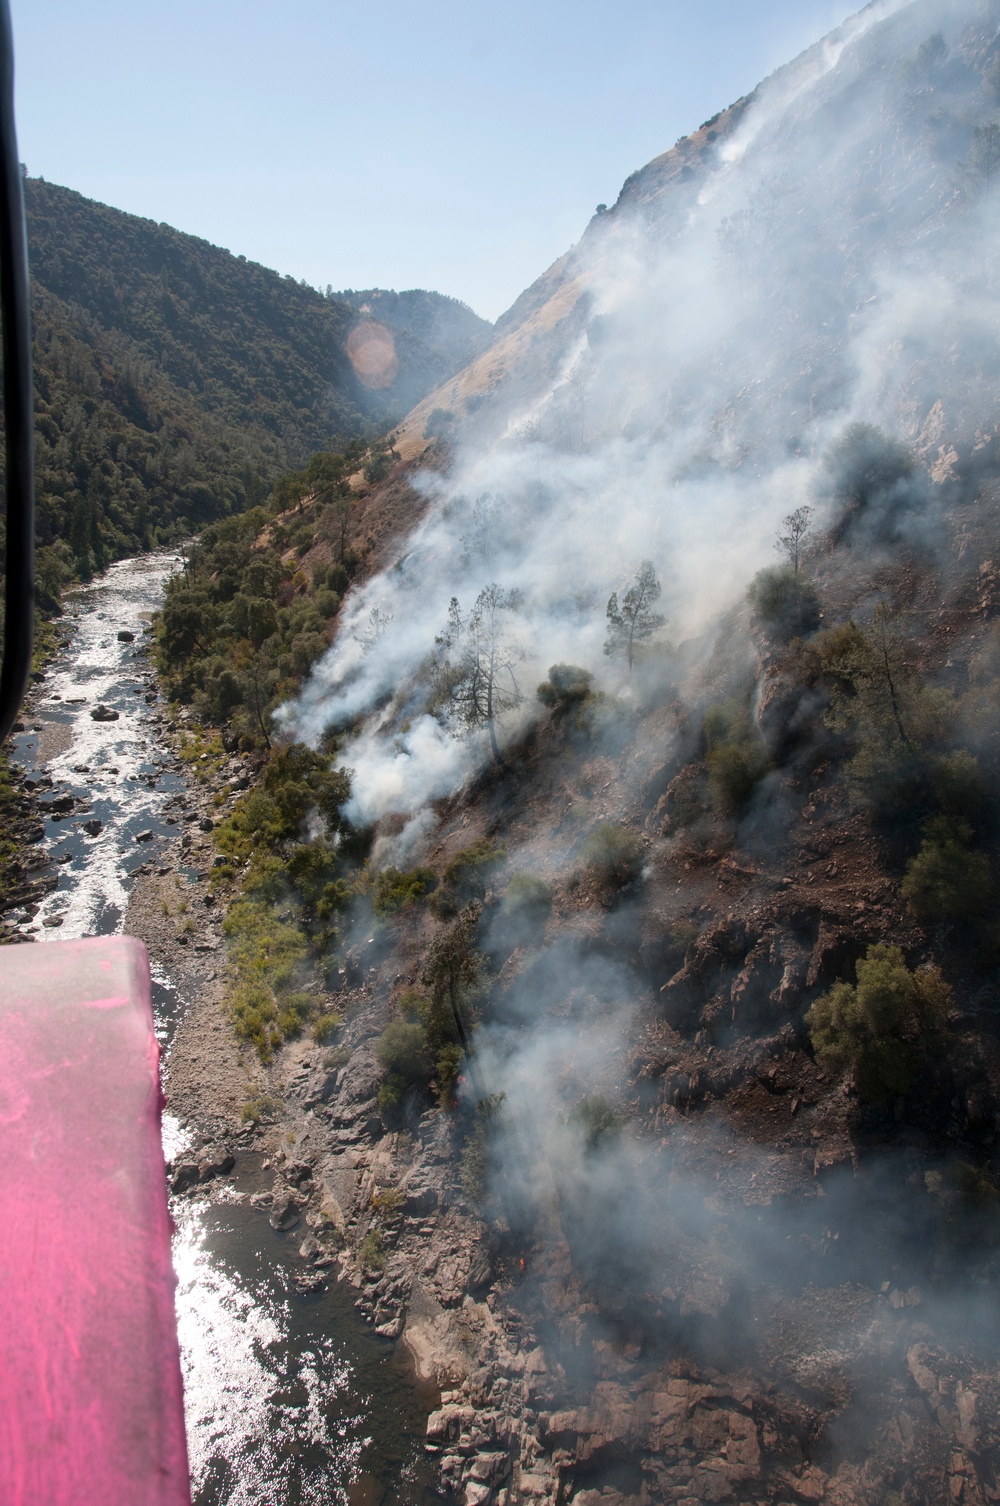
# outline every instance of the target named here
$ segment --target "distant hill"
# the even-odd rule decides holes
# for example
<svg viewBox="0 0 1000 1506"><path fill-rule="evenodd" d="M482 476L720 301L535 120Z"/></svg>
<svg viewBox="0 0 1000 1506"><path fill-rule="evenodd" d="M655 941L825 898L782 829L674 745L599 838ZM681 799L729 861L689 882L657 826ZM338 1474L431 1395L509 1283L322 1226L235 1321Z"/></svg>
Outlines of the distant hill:
<svg viewBox="0 0 1000 1506"><path fill-rule="evenodd" d="M40 578L47 590L127 553L157 543L263 500L276 478L320 450L337 448L382 429L469 357L453 326L484 324L462 306L428 293L380 296L432 310L400 333L397 384L383 389L367 389L356 376L346 349L351 330L360 323L358 307L171 228L95 203L68 189L30 178L25 183L35 331ZM436 313L437 303L462 312L451 324Z"/></svg>
<svg viewBox="0 0 1000 1506"><path fill-rule="evenodd" d="M471 362L492 343L495 333L493 326L460 301L437 293L418 289L401 292L371 289L364 291L348 290L331 295L366 316L386 326L393 334L400 367L398 377L384 395L399 402L404 412L416 404L424 395Z"/></svg>

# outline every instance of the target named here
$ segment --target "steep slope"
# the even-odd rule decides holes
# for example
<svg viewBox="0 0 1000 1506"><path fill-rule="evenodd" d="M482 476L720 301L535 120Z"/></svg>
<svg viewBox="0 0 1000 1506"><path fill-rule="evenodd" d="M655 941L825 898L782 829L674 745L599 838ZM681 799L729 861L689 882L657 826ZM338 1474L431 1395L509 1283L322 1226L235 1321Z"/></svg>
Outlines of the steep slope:
<svg viewBox="0 0 1000 1506"><path fill-rule="evenodd" d="M409 492L416 527L380 539L382 565L345 596L331 648L277 719L288 740L218 835L230 927L298 925L308 964L251 995L246 971L233 984L234 1017L268 1062L294 1153L275 1165L274 1214L308 1200L319 1232L303 1261L340 1260L381 1333L400 1335L444 1395L428 1429L447 1500L637 1506L663 1501L986 1503L999 1497L1000 1005L996 904L1000 883L1000 523L1000 306L992 250L1000 223L1000 2L877 3L627 182L617 205L499 321L496 343L410 414L390 458L395 471L356 506L359 538ZM327 576L330 544L313 525L286 559L292 601Z"/></svg>

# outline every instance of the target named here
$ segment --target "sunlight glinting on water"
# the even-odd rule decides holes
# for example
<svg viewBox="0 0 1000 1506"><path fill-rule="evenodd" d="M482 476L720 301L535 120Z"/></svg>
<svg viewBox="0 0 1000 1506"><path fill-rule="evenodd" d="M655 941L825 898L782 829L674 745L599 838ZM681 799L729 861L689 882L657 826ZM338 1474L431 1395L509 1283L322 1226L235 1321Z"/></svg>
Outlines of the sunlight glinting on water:
<svg viewBox="0 0 1000 1506"><path fill-rule="evenodd" d="M375 1400L388 1381L385 1351L360 1345L346 1308L329 1294L302 1299L291 1284L295 1248L269 1230L265 1217L227 1184L216 1182L211 1197L173 1198L176 1305L185 1391L185 1407L194 1506L345 1506L358 1475L378 1489L371 1446L392 1475L390 1501L428 1500L413 1470L422 1453L421 1421L399 1409L400 1392L382 1398L377 1423ZM117 562L91 585L71 594L61 624L73 640L52 661L24 731L15 738L15 759L36 782L48 776L53 788L41 787L42 801L70 793L77 803L70 812L43 811L45 837L35 850L58 876L58 887L44 896L34 917L16 916L32 939L49 942L123 931L132 874L179 833L167 822L168 804L187 788L158 734L143 643L146 621L161 603L164 583L182 563L174 553ZM152 965L154 1024L161 1047L168 1047L187 1002L163 966ZM196 1150L197 1137L168 1112L161 1122L165 1159L174 1164ZM117 720L95 721L89 713L101 703L118 712ZM62 738L69 745L43 759L38 755ZM102 823L94 836L83 825L92 820ZM124 629L135 641L117 640Z"/></svg>
<svg viewBox="0 0 1000 1506"><path fill-rule="evenodd" d="M308 1506L347 1500L347 1496L324 1469L309 1475L301 1469L301 1455L320 1449L343 1481L355 1475L368 1440L358 1428L364 1418L340 1419L335 1436L326 1417L333 1396L341 1402L351 1386L351 1370L330 1340L319 1340L316 1353L309 1349L294 1350L287 1337L291 1326L288 1302L267 1291L238 1285L207 1249L211 1206L200 1200L179 1205L173 1258L178 1279L176 1302L184 1375L191 1472L195 1495L207 1485L224 1487L227 1506L269 1506L276 1500L293 1499Z"/></svg>

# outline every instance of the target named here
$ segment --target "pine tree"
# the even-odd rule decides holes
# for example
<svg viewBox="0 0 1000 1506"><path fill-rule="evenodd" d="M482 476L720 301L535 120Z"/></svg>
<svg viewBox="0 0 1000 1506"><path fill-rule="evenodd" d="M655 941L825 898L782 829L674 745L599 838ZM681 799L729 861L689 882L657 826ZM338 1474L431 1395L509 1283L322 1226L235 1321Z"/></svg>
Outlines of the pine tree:
<svg viewBox="0 0 1000 1506"><path fill-rule="evenodd" d="M802 505L783 519L783 526L786 532L778 535L775 546L776 550L784 552L793 568L795 576L799 576L800 560L805 540L811 531L811 520L813 509L807 505Z"/></svg>
<svg viewBox="0 0 1000 1506"><path fill-rule="evenodd" d="M661 587L651 561L645 559L640 566L633 584L626 592L620 606L617 592L613 592L607 604L608 635L604 647L604 654L610 657L625 656L629 672L632 671L637 648L651 638L665 623L665 617L651 610L661 594Z"/></svg>

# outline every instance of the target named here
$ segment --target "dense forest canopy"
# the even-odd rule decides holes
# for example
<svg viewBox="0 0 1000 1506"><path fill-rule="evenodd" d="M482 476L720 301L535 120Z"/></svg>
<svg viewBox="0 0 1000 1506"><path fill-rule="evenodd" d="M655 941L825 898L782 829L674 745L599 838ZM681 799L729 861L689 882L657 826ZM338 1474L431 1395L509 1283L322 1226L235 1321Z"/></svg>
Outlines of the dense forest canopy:
<svg viewBox="0 0 1000 1506"><path fill-rule="evenodd" d="M369 391L355 377L346 349L349 331L360 322L358 308L191 236L86 199L69 189L25 178L35 340L39 581L52 598L66 581L87 576L115 557L163 543L262 502L279 476L303 465L310 455L380 433L404 411L400 393L421 393L464 359L466 345L454 341L453 318L438 343L429 309L455 301L421 293L418 300L425 317L418 333L399 335L399 376L391 388ZM490 327L456 304L469 327Z"/></svg>

